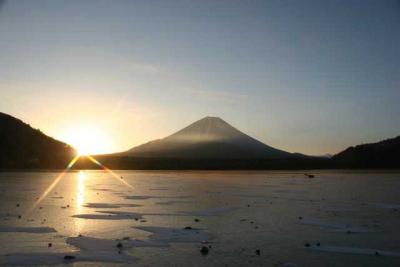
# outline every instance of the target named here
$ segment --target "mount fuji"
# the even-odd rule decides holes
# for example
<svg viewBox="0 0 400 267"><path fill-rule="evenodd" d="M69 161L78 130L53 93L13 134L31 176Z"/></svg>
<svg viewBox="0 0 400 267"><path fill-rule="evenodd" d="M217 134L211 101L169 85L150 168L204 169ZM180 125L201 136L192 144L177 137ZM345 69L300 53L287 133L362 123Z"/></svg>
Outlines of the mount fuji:
<svg viewBox="0 0 400 267"><path fill-rule="evenodd" d="M206 117L195 122L175 133L162 139L151 141L133 148L120 154L127 156L132 156L144 158L226 158L232 159L249 158L274 158L274 159L295 157L300 155L280 150L267 145L245 134L232 126L219 117Z"/></svg>

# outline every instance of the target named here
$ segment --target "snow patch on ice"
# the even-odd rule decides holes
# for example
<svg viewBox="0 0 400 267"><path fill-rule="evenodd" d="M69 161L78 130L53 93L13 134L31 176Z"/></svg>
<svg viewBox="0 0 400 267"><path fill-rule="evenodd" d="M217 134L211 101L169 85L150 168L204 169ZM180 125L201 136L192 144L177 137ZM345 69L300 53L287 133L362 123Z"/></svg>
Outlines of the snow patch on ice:
<svg viewBox="0 0 400 267"><path fill-rule="evenodd" d="M145 240L129 239L118 240L104 239L91 237L81 236L76 237L70 237L65 241L69 244L79 248L82 250L93 251L117 251L117 244L122 244L121 249L129 249L135 247L162 247L167 245Z"/></svg>
<svg viewBox="0 0 400 267"><path fill-rule="evenodd" d="M187 229L171 228L165 227L143 226L138 226L134 228L148 232L153 233L149 237L150 240L165 244L172 243L194 243L203 241L209 238L207 234L201 229Z"/></svg>
<svg viewBox="0 0 400 267"><path fill-rule="evenodd" d="M172 201L167 201L157 202L154 204L163 205L170 205L184 203L192 203L191 201L177 200L170 200Z"/></svg>
<svg viewBox="0 0 400 267"><path fill-rule="evenodd" d="M142 218L142 214L138 213L130 212L107 211L95 211L98 213L90 214L76 214L71 216L75 218L86 219L109 220L117 220L136 219L140 219Z"/></svg>
<svg viewBox="0 0 400 267"><path fill-rule="evenodd" d="M400 252L391 251L387 251L375 249L365 248L351 247L331 246L318 246L314 245L307 248L305 249L308 249L327 252L344 253L351 254L370 255L379 256L389 256L400 257Z"/></svg>
<svg viewBox="0 0 400 267"><path fill-rule="evenodd" d="M194 216L214 216L229 212L238 209L234 207L216 207L218 208L214 208L196 211L181 211L180 213L185 215Z"/></svg>
<svg viewBox="0 0 400 267"><path fill-rule="evenodd" d="M120 203L122 204L114 203L116 204L104 203L87 203L82 207L93 208L114 208L131 207L139 207L144 205L134 204L126 204Z"/></svg>
<svg viewBox="0 0 400 267"><path fill-rule="evenodd" d="M132 263L137 259L132 256L128 254L119 254L116 252L110 252L103 251L99 252L84 252L62 253L18 253L6 255L5 260L5 264L8 266L28 266L49 265L53 265L66 264L78 262L102 262L125 263ZM74 259L66 260L63 256L68 255L75 257Z"/></svg>
<svg viewBox="0 0 400 267"><path fill-rule="evenodd" d="M163 196L145 195L132 195L130 196L125 196L125 199L141 200L152 199L176 199L187 198L191 198L191 196Z"/></svg>
<svg viewBox="0 0 400 267"><path fill-rule="evenodd" d="M143 226L134 228L151 233L148 240L139 240L127 238L119 240L104 239L84 236L70 237L66 239L66 243L80 249L79 251L64 253L19 253L9 254L4 257L2 263L8 266L13 265L22 266L53 265L80 262L101 262L124 263L132 263L138 259L128 254L127 250L137 247L167 247L172 243L185 243L200 242L208 239L208 235L201 229L184 229L161 227L147 227ZM68 260L63 258L66 254L74 257Z"/></svg>
<svg viewBox="0 0 400 267"><path fill-rule="evenodd" d="M313 219L302 219L298 221L301 224L313 226L316 226L324 228L330 228L334 229L333 232L354 233L363 233L376 232L376 230L369 228L360 226L356 226L348 224L343 223L329 222Z"/></svg>
<svg viewBox="0 0 400 267"><path fill-rule="evenodd" d="M57 232L54 228L50 227L25 227L7 226L0 226L0 232L14 232L33 233L37 234L46 233L52 233Z"/></svg>

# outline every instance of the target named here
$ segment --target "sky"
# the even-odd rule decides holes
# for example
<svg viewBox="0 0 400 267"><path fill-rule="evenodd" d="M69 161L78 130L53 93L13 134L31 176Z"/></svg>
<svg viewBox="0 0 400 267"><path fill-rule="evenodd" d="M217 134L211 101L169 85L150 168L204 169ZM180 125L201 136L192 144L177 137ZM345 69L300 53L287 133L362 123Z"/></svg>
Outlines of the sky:
<svg viewBox="0 0 400 267"><path fill-rule="evenodd" d="M188 1L116 1L0 0L0 111L15 116L55 138L71 143L77 142L76 133L89 133L88 138L100 139L99 153L122 151L151 140L164 137L205 116L218 116L237 128L267 144L288 151L316 155L339 152L349 146L394 137L400 134L400 1L359 0L325 1L251 1Z"/></svg>

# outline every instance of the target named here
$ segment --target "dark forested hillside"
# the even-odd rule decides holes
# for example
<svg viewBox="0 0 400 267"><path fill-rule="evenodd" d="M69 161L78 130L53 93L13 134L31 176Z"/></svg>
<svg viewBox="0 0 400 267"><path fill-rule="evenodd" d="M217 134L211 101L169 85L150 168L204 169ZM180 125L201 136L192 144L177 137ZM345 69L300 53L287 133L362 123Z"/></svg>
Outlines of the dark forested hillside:
<svg viewBox="0 0 400 267"><path fill-rule="evenodd" d="M335 167L356 168L400 168L400 136L382 141L375 143L358 145L354 147L350 147L343 151L333 156L332 158Z"/></svg>
<svg viewBox="0 0 400 267"><path fill-rule="evenodd" d="M0 169L18 169L41 168L64 168L74 155L76 153L70 146L62 142L56 140L44 134L40 131L23 122L22 121L11 116L0 112Z"/></svg>

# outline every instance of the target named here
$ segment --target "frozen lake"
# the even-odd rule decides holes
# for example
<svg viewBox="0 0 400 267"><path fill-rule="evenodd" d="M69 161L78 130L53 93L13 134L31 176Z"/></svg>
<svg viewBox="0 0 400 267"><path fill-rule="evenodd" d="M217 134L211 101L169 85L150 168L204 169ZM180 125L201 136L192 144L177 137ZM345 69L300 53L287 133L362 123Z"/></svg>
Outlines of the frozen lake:
<svg viewBox="0 0 400 267"><path fill-rule="evenodd" d="M302 171L218 172L116 171L117 177L102 171L81 171L71 172L60 178L57 172L40 172L0 173L0 237L1 249L0 264L7 266L41 265L110 266L400 266L400 172L370 171L335 171L313 171L315 178L307 178ZM209 252L204 256L200 251L204 246ZM58 178L58 183L52 183Z"/></svg>

